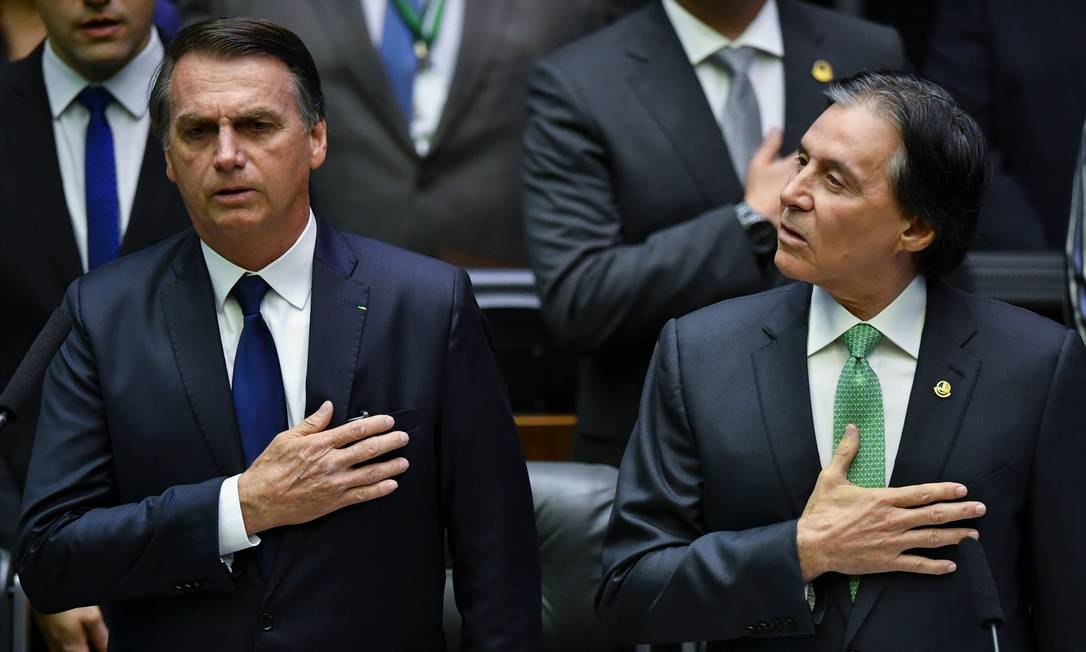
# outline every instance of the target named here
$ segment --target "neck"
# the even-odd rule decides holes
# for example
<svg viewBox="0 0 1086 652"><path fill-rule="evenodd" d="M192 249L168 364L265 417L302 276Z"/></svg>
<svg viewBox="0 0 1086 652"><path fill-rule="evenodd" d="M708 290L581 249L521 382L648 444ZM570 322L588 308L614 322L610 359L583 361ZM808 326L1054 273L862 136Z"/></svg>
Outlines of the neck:
<svg viewBox="0 0 1086 652"><path fill-rule="evenodd" d="M824 288L839 304L859 319L863 321L868 321L878 315L901 294L916 276L915 268L911 267L894 274L887 278L873 279L875 282L864 288Z"/></svg>
<svg viewBox="0 0 1086 652"><path fill-rule="evenodd" d="M32 0L0 0L0 31L7 48L6 53L8 60L13 61L26 57L44 39L46 34L44 25L34 5Z"/></svg>
<svg viewBox="0 0 1086 652"><path fill-rule="evenodd" d="M248 231L236 233L210 233L200 227L195 229L200 238L217 253L230 262L250 272L259 272L286 253L299 239L308 222L308 208L304 219L291 222L291 228L279 227L267 233Z"/></svg>
<svg viewBox="0 0 1086 652"><path fill-rule="evenodd" d="M765 0L677 0L678 4L702 22L720 34L731 40L735 40L744 32L760 11L765 4Z"/></svg>

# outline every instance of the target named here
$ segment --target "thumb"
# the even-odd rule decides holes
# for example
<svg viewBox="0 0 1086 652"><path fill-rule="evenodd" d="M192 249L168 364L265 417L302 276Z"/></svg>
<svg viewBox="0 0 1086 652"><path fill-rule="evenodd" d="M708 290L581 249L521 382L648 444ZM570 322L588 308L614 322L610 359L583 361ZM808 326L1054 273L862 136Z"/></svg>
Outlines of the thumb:
<svg viewBox="0 0 1086 652"><path fill-rule="evenodd" d="M752 164L756 161L763 164L768 164L773 162L776 158L783 141L783 136L781 131L776 128L772 128L752 156Z"/></svg>
<svg viewBox="0 0 1086 652"><path fill-rule="evenodd" d="M847 479L847 473L850 466L859 450L859 433L857 427L850 423L846 428L842 437L827 468L834 474L837 475L842 479Z"/></svg>
<svg viewBox="0 0 1086 652"><path fill-rule="evenodd" d="M330 423L333 411L333 407L331 401L325 400L316 411L308 416L299 424L293 430L300 435L309 435L324 431Z"/></svg>

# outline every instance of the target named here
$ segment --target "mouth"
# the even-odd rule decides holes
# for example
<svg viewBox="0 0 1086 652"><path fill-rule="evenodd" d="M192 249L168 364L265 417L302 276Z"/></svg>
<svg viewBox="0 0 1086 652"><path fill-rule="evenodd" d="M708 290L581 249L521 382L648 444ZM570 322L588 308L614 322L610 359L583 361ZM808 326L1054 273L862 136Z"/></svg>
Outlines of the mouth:
<svg viewBox="0 0 1086 652"><path fill-rule="evenodd" d="M782 245L794 246L802 246L807 244L806 238L797 231L782 222L779 227L778 232L778 243Z"/></svg>
<svg viewBox="0 0 1086 652"><path fill-rule="evenodd" d="M227 204L239 204L247 202L255 192L252 188L237 186L224 188L218 190L212 194L212 199L220 203Z"/></svg>
<svg viewBox="0 0 1086 652"><path fill-rule="evenodd" d="M108 38L117 34L123 28L123 21L114 17L102 15L104 16L96 16L79 23L78 27L81 32L95 39Z"/></svg>

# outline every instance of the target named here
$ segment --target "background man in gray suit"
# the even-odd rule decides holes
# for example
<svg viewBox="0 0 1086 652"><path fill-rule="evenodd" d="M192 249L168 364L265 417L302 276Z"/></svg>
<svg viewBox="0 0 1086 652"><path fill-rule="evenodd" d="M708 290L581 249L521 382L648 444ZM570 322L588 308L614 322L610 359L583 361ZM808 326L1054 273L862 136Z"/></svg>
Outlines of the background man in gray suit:
<svg viewBox="0 0 1086 652"><path fill-rule="evenodd" d="M771 266L774 211L791 162L775 158L795 150L800 137L826 104L819 91L825 81L868 68L898 68L905 62L900 40L893 30L792 0L662 0L545 59L536 70L529 92L529 123L525 138L525 218L531 263L539 281L546 323L559 343L580 352L575 460L618 464L636 415L638 395L655 336L666 320L721 299L764 289L776 275Z"/></svg>
<svg viewBox="0 0 1086 652"><path fill-rule="evenodd" d="M424 4L420 38L409 29L395 2L388 0L183 0L180 4L187 23L207 16L250 15L266 18L291 29L304 40L317 62L328 99L328 124L335 143L323 168L313 175L314 206L321 215L331 216L338 227L428 254L462 266L523 266L525 258L520 212L520 141L525 119L525 87L530 64L540 55L599 27L645 0L571 0L540 2L536 0L433 0Z"/></svg>

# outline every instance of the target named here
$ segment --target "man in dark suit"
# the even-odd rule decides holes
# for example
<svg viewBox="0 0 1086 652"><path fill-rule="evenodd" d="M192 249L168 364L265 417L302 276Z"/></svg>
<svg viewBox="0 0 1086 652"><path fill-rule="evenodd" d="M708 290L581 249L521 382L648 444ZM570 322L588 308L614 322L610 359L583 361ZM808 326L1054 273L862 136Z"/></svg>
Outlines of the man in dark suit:
<svg viewBox="0 0 1086 652"><path fill-rule="evenodd" d="M865 73L834 85L827 93L833 103L803 136L793 175L781 194L782 213L776 263L784 275L804 282L710 306L665 325L646 382L638 424L622 463L612 521L604 545L605 578L597 595L597 611L616 631L638 640L711 640L714 650L841 651L991 650L991 637L975 617L969 573L958 567L958 541L976 536L986 551L1006 619L999 634L1006 650L1077 650L1076 617L1084 603L1086 516L1081 468L1086 461L1086 434L1079 405L1086 392L1086 350L1076 333L1027 311L958 293L936 278L960 263L975 225L986 172L986 154L980 128L940 87L901 73Z"/></svg>
<svg viewBox="0 0 1086 652"><path fill-rule="evenodd" d="M164 48L152 25L153 0L115 0L95 2L70 1L41 3L40 12L49 37L29 57L0 69L0 196L0 294L5 300L5 314L0 326L0 387L7 384L34 337L61 301L66 287L93 264L138 250L184 228L189 222L177 191L166 177L162 149L149 132L146 93ZM0 451L0 548L13 549L18 508L33 439L37 408L36 399L20 415L20 420L4 431ZM83 638L83 626L63 617L41 619L48 640L56 646ZM102 110L105 123L95 121L83 100L91 93L104 91L111 97ZM104 650L102 618L92 609L90 620L82 619L100 649ZM96 210L88 191L102 188L104 180L113 199L106 211ZM94 147L94 134L110 131L109 163L101 162L102 147ZM105 242L96 236L104 229L110 233Z"/></svg>
<svg viewBox="0 0 1086 652"><path fill-rule="evenodd" d="M345 235L313 217L308 198L309 171L322 165L327 144L319 75L301 40L283 28L256 19L223 19L186 27L171 44L150 99L155 132L166 146L167 173L178 185L195 229L76 280L65 297L75 326L47 374L40 423L20 525L19 570L29 597L41 608L55 610L93 602L106 603L111 619L110 650L265 649L445 649L441 624L446 534L453 561L465 650L538 650L540 643L540 576L530 490L507 400L465 272L364 238Z"/></svg>
<svg viewBox="0 0 1086 652"><path fill-rule="evenodd" d="M329 98L329 128L335 139L327 164L313 175L314 206L339 227L465 266L524 266L526 262L522 224L519 173L527 75L534 59L603 25L646 0L566 0L547 2L532 0L447 0L401 3L406 6L421 5L440 15L424 63L417 60L414 40L426 41L429 30L415 38L393 0L324 0L300 3L295 0L183 0L180 5L187 21L222 15L251 15L269 19L295 31L313 52Z"/></svg>
<svg viewBox="0 0 1086 652"><path fill-rule="evenodd" d="M826 80L867 68L899 68L904 62L900 40L893 30L791 0L662 0L545 59L536 70L529 92L529 123L525 138L525 216L530 258L541 290L545 323L561 345L580 351L574 459L618 465L636 415L637 398L656 334L666 320L722 299L765 289L776 277L771 265L776 201L790 164L776 159L780 152L793 152L803 132L825 105L818 92ZM746 54L746 65L736 70L730 56Z"/></svg>
<svg viewBox="0 0 1086 652"><path fill-rule="evenodd" d="M1054 0L1026 3L1015 0L961 0L934 3L936 10L924 72L927 77L948 89L979 122L990 144L993 173L978 222L976 247L1000 250L1061 250L1065 238L1079 130L1086 116L1086 42L1081 37L1081 25L1086 24L1086 3Z"/></svg>

